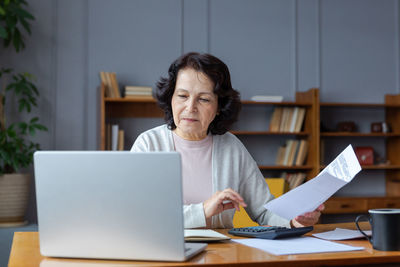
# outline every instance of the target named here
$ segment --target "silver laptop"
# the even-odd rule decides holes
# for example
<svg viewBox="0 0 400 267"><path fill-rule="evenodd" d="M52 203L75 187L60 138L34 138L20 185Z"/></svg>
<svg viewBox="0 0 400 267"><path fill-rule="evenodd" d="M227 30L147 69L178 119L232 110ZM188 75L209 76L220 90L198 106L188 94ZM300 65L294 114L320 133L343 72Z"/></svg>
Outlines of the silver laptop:
<svg viewBox="0 0 400 267"><path fill-rule="evenodd" d="M184 243L181 165L180 155L175 152L152 152L146 153L90 151L42 151L34 153L34 162L41 255L53 257L115 259L133 260L184 261L205 249L208 244L198 243Z"/></svg>

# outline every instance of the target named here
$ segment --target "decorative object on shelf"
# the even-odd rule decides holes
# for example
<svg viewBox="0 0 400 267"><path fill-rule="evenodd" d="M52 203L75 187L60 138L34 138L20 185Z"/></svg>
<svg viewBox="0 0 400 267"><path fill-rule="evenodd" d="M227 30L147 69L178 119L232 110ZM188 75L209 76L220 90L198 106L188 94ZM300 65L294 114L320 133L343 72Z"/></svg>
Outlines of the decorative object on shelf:
<svg viewBox="0 0 400 267"><path fill-rule="evenodd" d="M374 163L374 152L372 147L356 147L355 150L356 155L361 165L373 165Z"/></svg>
<svg viewBox="0 0 400 267"><path fill-rule="evenodd" d="M374 133L389 133L391 130L389 124L385 122L375 122L371 123L371 132Z"/></svg>
<svg viewBox="0 0 400 267"><path fill-rule="evenodd" d="M260 102L282 102L283 100L283 96L279 96L261 95L255 95L250 98L250 100Z"/></svg>
<svg viewBox="0 0 400 267"><path fill-rule="evenodd" d="M356 122L350 121L342 121L344 122L339 122L337 125L337 131L342 132L355 132L357 131L357 127L355 123Z"/></svg>
<svg viewBox="0 0 400 267"><path fill-rule="evenodd" d="M389 165L391 164L390 160L388 160L384 157L381 156L375 152L374 153L374 163L377 165Z"/></svg>
<svg viewBox="0 0 400 267"><path fill-rule="evenodd" d="M381 133L382 131L382 123L380 122L375 122L371 123L371 132L374 133Z"/></svg>
<svg viewBox="0 0 400 267"><path fill-rule="evenodd" d="M47 128L39 123L39 117L30 118L30 113L37 104L38 90L32 82L34 79L33 75L25 72L17 73L9 68L1 67L0 72L1 83L3 86L0 92L0 224L12 226L20 225L25 223L24 217L28 202L30 177L30 174L24 174L18 173L20 170L26 168L32 164L33 160L33 153L39 149L39 144L32 142L32 138L36 133L36 131L47 131ZM0 37L4 46L2 50L5 54L13 52L5 50L10 46L18 53L25 48L25 44L22 31L23 29L30 35L30 23L35 19L26 8L27 4L25 0L14 0L12 1L1 1L0 6ZM6 116L9 114L16 114L13 118ZM18 110L14 110L13 107L18 107Z"/></svg>

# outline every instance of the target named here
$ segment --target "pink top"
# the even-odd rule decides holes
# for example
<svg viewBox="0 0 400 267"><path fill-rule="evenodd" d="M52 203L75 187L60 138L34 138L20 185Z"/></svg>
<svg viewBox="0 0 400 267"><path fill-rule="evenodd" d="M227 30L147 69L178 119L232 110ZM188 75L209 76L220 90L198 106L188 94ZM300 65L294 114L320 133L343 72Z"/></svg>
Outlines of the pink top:
<svg viewBox="0 0 400 267"><path fill-rule="evenodd" d="M213 189L212 180L212 135L208 135L205 139L198 141L192 141L186 140L173 133L173 135L175 150L181 154L182 164L183 190L183 200L185 205L195 204L203 202L212 196Z"/></svg>

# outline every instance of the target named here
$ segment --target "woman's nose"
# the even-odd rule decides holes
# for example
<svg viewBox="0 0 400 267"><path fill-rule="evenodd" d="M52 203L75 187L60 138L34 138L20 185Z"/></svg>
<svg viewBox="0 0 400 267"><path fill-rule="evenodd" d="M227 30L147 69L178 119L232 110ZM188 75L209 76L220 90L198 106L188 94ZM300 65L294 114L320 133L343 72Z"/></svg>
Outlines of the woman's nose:
<svg viewBox="0 0 400 267"><path fill-rule="evenodd" d="M197 105L195 99L190 99L187 103L187 110L191 112L196 111L197 111Z"/></svg>

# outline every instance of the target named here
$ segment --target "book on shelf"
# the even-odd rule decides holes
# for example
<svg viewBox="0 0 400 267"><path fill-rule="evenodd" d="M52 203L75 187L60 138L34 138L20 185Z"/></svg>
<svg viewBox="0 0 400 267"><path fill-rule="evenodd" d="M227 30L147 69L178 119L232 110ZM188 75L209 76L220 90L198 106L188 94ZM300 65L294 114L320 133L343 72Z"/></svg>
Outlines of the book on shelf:
<svg viewBox="0 0 400 267"><path fill-rule="evenodd" d="M279 166L282 165L283 165L284 158L285 152L285 146L280 146L278 149L277 155L276 159L275 164Z"/></svg>
<svg viewBox="0 0 400 267"><path fill-rule="evenodd" d="M297 140L292 140L291 145L289 149L289 154L288 159L286 163L286 166L292 166L294 165L294 161L296 153L297 149L298 151L298 147L299 141Z"/></svg>
<svg viewBox="0 0 400 267"><path fill-rule="evenodd" d="M105 150L111 150L111 124L109 123L106 124L105 142Z"/></svg>
<svg viewBox="0 0 400 267"><path fill-rule="evenodd" d="M282 165L287 166L287 164L289 157L290 152L290 148L292 144L292 140L287 140L285 145L284 146L284 154L283 158Z"/></svg>
<svg viewBox="0 0 400 267"><path fill-rule="evenodd" d="M288 185L288 189L289 191L300 185L304 182L306 178L306 174L301 172L295 173L291 173L283 172L281 175L282 178L284 178Z"/></svg>
<svg viewBox="0 0 400 267"><path fill-rule="evenodd" d="M308 141L306 140L301 140L299 144L299 146L295 162L295 166L301 166L305 164L306 159L308 152Z"/></svg>
<svg viewBox="0 0 400 267"><path fill-rule="evenodd" d="M300 107L296 107L292 109L290 121L289 125L290 124L288 128L289 128L288 131L291 132L295 132L295 128L297 116L298 116L299 108Z"/></svg>
<svg viewBox="0 0 400 267"><path fill-rule="evenodd" d="M120 129L118 131L118 149L119 151L123 151L124 149L124 130Z"/></svg>
<svg viewBox="0 0 400 267"><path fill-rule="evenodd" d="M126 98L135 99L154 99L152 93L152 87L144 86L125 86L125 89L124 94Z"/></svg>
<svg viewBox="0 0 400 267"><path fill-rule="evenodd" d="M113 124L111 127L111 149L112 151L116 151L118 147L118 138L119 134L118 133L119 129L119 125L117 124Z"/></svg>
<svg viewBox="0 0 400 267"><path fill-rule="evenodd" d="M113 124L107 123L106 125L105 146L105 150L117 151L118 150L124 150L124 130L120 128L118 124Z"/></svg>
<svg viewBox="0 0 400 267"><path fill-rule="evenodd" d="M103 85L104 85L104 89L105 97L113 97L114 94L111 88L111 86L108 77L104 71L101 71L100 74L100 78Z"/></svg>
<svg viewBox="0 0 400 267"><path fill-rule="evenodd" d="M299 107L275 107L270 119L269 130L272 132L300 132L302 128L305 116L305 112L306 112L305 108Z"/></svg>
<svg viewBox="0 0 400 267"><path fill-rule="evenodd" d="M269 131L274 132L279 132L281 117L282 117L283 109L282 107L275 107L271 117L269 127Z"/></svg>
<svg viewBox="0 0 400 267"><path fill-rule="evenodd" d="M282 102L283 98L283 96L279 96L261 95L256 95L249 98L253 101L262 102Z"/></svg>
<svg viewBox="0 0 400 267"><path fill-rule="evenodd" d="M105 87L105 96L108 97L113 98L117 98L121 97L117 80L115 72L108 72L100 71L100 78Z"/></svg>
<svg viewBox="0 0 400 267"><path fill-rule="evenodd" d="M114 93L114 97L120 98L121 96L115 72L111 72L107 74L109 75L111 81L111 85Z"/></svg>
<svg viewBox="0 0 400 267"><path fill-rule="evenodd" d="M298 111L295 122L294 130L292 131L296 132L300 132L302 129L303 124L305 116L306 110L305 108L299 108Z"/></svg>
<svg viewBox="0 0 400 267"><path fill-rule="evenodd" d="M301 142L302 141L289 139L290 140L286 140L286 143L282 146L279 147L278 150L275 162L277 166L278 165L289 166L293 166L295 163L299 154L299 149Z"/></svg>
<svg viewBox="0 0 400 267"><path fill-rule="evenodd" d="M140 96L145 95L152 96L152 93L150 92L127 92L126 90L125 95L126 96L137 96L135 95Z"/></svg>
<svg viewBox="0 0 400 267"><path fill-rule="evenodd" d="M125 86L125 92L145 92L152 93L152 87L146 86Z"/></svg>

